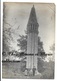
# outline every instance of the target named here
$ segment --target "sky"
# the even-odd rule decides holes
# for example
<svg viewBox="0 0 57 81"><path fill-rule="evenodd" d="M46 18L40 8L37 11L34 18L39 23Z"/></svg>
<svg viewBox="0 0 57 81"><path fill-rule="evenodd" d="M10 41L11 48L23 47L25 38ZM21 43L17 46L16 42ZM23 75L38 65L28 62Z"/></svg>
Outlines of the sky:
<svg viewBox="0 0 57 81"><path fill-rule="evenodd" d="M12 49L18 50L19 48L17 45L17 40L19 37L19 33L21 35L25 35L25 31L23 30L26 30L27 26L30 13L31 9L33 6L34 5L36 13L37 19L39 26L39 30L38 28L39 34L37 35L41 37L41 41L43 42L43 46L46 53L50 53L50 48L55 41L55 5L53 4L48 3L50 4L46 4L42 3L44 4L38 3L39 4L35 3L18 3L14 2L16 3L13 2L9 3L11 2L7 2L6 4L5 2L5 9L4 7L5 11L5 14L4 12L5 16L5 21L11 25L5 24L4 26L4 30L6 28L8 28L6 29L11 28L11 32L14 32L12 34L13 40L10 41Z"/></svg>

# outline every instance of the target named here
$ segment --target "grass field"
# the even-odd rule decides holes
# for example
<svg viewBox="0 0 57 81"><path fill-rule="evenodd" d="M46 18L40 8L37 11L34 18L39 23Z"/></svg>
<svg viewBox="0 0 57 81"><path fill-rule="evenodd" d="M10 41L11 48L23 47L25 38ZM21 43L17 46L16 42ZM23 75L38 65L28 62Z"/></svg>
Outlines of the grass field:
<svg viewBox="0 0 57 81"><path fill-rule="evenodd" d="M44 60L39 59L38 64L38 70L41 74L41 77L40 75L32 76L25 76L23 71L22 70L21 66L25 66L25 65L24 61L23 63L19 62L2 62L2 78L8 78L12 79L10 78L23 79L53 79L54 77L54 62L53 61L47 62L42 61ZM23 69L24 69L24 68L23 67Z"/></svg>

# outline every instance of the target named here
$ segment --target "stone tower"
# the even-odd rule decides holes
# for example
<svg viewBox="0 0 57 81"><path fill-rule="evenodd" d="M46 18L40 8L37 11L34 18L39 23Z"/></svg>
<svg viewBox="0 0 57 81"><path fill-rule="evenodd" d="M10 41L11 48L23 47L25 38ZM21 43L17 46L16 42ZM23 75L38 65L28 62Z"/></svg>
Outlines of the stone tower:
<svg viewBox="0 0 57 81"><path fill-rule="evenodd" d="M37 60L38 56L37 58L38 52L38 29L39 25L38 25L35 11L34 4L33 7L32 7L30 15L27 26L27 55L26 68L29 70L33 70L34 67L37 71L37 66L38 58Z"/></svg>

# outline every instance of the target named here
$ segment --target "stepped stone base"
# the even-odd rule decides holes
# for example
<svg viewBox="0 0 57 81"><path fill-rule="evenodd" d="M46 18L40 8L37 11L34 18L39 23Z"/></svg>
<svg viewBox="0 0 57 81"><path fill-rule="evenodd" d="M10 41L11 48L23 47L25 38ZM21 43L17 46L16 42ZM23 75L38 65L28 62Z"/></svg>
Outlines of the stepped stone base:
<svg viewBox="0 0 57 81"><path fill-rule="evenodd" d="M42 74L37 71L39 70L33 69L26 69L24 73L26 77L27 76L31 76L40 75Z"/></svg>

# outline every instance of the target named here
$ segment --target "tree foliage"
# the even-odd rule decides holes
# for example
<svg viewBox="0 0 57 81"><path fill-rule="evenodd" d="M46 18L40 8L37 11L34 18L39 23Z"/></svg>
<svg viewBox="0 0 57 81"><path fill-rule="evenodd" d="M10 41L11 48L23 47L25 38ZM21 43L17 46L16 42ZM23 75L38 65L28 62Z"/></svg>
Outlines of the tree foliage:
<svg viewBox="0 0 57 81"><path fill-rule="evenodd" d="M21 37L17 40L18 42L18 44L16 45L20 46L20 49L26 51L27 49L27 35L23 36L25 35L18 35Z"/></svg>
<svg viewBox="0 0 57 81"><path fill-rule="evenodd" d="M6 12L5 11L6 7L4 3L3 5L3 14L4 12L3 17L3 44L2 42L3 46L3 52L9 51L9 43L8 39L9 41L9 35L8 37L9 33L8 30L10 30L5 27L6 22L5 24L6 20ZM7 23L7 25L8 25L8 24Z"/></svg>
<svg viewBox="0 0 57 81"><path fill-rule="evenodd" d="M6 11L7 11L6 8L7 8L5 3L3 3L3 39L2 37L3 41L3 44L2 42L3 48L3 52L10 51L11 48L12 50L11 43L12 42L14 41L13 37L13 33L15 35L17 34L15 33L13 28L17 22L15 17L14 20L14 24L12 24L8 21L10 20L7 20L7 15L8 15ZM19 26L18 26L16 30L20 29L19 28Z"/></svg>
<svg viewBox="0 0 57 81"><path fill-rule="evenodd" d="M55 52L55 43L53 43L51 47L50 48L50 49L53 55Z"/></svg>

